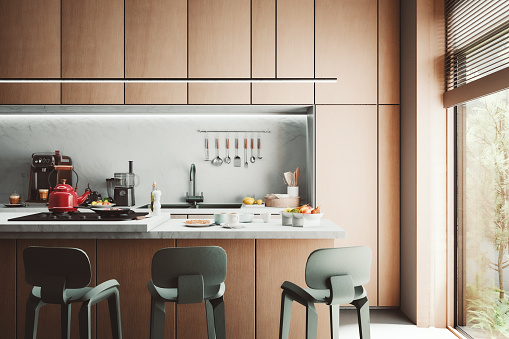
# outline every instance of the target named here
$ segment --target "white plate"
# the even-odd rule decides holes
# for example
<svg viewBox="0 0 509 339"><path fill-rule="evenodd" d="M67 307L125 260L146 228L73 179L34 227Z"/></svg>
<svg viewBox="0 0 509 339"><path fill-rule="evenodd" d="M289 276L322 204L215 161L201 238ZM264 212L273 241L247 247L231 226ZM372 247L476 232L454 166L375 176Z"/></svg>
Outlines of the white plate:
<svg viewBox="0 0 509 339"><path fill-rule="evenodd" d="M212 221L210 220L206 220L209 222L205 224L201 223L191 224L184 222L184 225L190 227L208 227L216 224Z"/></svg>
<svg viewBox="0 0 509 339"><path fill-rule="evenodd" d="M230 229L237 229L244 228L247 227L243 225L239 223L239 224L234 225L230 225L227 223L223 224L222 225L221 223L222 227Z"/></svg>
<svg viewBox="0 0 509 339"><path fill-rule="evenodd" d="M92 204L88 205L87 207L92 208L108 208L116 206L116 204L104 205L90 205Z"/></svg>

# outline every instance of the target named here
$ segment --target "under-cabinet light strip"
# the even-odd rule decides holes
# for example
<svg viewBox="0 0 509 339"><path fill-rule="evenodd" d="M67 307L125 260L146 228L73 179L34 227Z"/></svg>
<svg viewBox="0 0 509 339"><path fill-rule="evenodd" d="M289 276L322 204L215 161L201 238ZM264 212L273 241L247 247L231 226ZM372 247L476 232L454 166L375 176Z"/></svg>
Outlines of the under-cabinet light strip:
<svg viewBox="0 0 509 339"><path fill-rule="evenodd" d="M0 83L337 83L337 78L0 78Z"/></svg>

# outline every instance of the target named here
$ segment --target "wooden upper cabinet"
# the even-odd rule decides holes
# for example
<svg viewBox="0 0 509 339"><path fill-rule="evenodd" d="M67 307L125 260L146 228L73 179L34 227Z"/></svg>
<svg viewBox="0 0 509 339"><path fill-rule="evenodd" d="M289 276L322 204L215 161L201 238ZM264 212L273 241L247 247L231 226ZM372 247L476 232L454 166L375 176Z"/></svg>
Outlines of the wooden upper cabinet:
<svg viewBox="0 0 509 339"><path fill-rule="evenodd" d="M188 2L188 78L249 78L251 74L250 42L251 38L251 4L250 0L194 0ZM250 84L238 83L228 84L224 83L210 84L188 84L188 104L250 104Z"/></svg>
<svg viewBox="0 0 509 339"><path fill-rule="evenodd" d="M314 0L278 0L276 9L275 0L253 0L253 48L252 52L253 64L253 77L297 78L299 77L314 78ZM314 89L312 83L298 84L258 84L254 83L252 91L252 104L314 104ZM275 65L269 61L271 57L275 60ZM275 44L275 50L269 45ZM276 31L272 32L273 26ZM272 23L277 22L277 26Z"/></svg>
<svg viewBox="0 0 509 339"><path fill-rule="evenodd" d="M119 0L62 0L62 78L124 78L124 0ZM62 84L62 104L124 104L124 84Z"/></svg>
<svg viewBox="0 0 509 339"><path fill-rule="evenodd" d="M377 109L375 105L316 105L316 199L317 203L333 222L345 229L348 235L346 239L335 240L336 247L365 245L371 248L373 255L370 278L370 282L364 285L367 289L370 306L378 306L378 219L377 152Z"/></svg>
<svg viewBox="0 0 509 339"><path fill-rule="evenodd" d="M42 0L38 1L26 0L0 1L0 77L5 78L60 78L60 0ZM0 84L0 104L60 104L60 84Z"/></svg>
<svg viewBox="0 0 509 339"><path fill-rule="evenodd" d="M379 104L400 104L400 12L400 0L388 0L379 2L379 85Z"/></svg>
<svg viewBox="0 0 509 339"><path fill-rule="evenodd" d="M187 0L125 0L125 78L187 78ZM187 84L127 84L125 86L125 104L187 104Z"/></svg>
<svg viewBox="0 0 509 339"><path fill-rule="evenodd" d="M316 104L377 104L377 0L316 0L315 37L316 77L338 77L338 82L334 84L315 84L315 96Z"/></svg>

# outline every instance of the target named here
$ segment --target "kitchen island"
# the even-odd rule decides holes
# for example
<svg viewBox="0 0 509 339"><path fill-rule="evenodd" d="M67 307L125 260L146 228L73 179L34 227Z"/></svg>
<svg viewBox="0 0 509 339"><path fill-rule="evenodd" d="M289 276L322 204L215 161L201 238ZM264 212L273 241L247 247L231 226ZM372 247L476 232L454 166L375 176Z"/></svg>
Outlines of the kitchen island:
<svg viewBox="0 0 509 339"><path fill-rule="evenodd" d="M220 226L200 227L185 227L182 218L211 218L210 211L192 211L193 214L171 215L163 211L161 216L137 221L117 222L54 222L10 222L6 220L26 213L18 210L0 214L0 254L2 258L0 288L4 291L5 305L0 312L0 328L13 329L14 335L6 338L22 338L24 334L25 305L30 287L24 282L23 249L29 246L61 246L82 248L89 256L92 268L92 286L109 279L117 279L120 284L120 296L123 338L149 338L150 300L146 285L150 278L150 267L152 256L158 249L166 247L219 246L224 248L228 257L228 268L225 297L227 338L273 338L278 336L281 284L286 280L305 286L304 271L307 258L314 249L334 246L334 239L347 237L345 231L327 219L323 219L320 226L301 228L281 225L281 221L274 214L270 224L256 218L250 223L245 223L246 228L228 229ZM203 304L177 305L169 303L166 308L165 338L206 338L205 308ZM59 308L47 306L41 309L38 338L53 338L60 325ZM93 329L96 338L111 338L107 304L101 302L95 311ZM294 306L290 337L301 337L305 332L305 312L303 307ZM319 337L328 333L328 312L326 306L317 308L320 315ZM77 330L79 305L73 305L72 336L78 336Z"/></svg>

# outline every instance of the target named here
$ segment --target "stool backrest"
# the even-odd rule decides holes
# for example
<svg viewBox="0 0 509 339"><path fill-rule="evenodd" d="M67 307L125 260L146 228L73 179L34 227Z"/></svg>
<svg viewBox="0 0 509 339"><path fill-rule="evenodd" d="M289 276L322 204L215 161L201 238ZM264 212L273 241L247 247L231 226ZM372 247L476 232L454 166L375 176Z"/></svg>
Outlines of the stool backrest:
<svg viewBox="0 0 509 339"><path fill-rule="evenodd" d="M227 259L226 253L223 248L216 246L205 246L201 247L164 248L157 251L154 255L152 261L152 280L155 285L162 288L178 288L178 277L185 275L202 275L204 286L218 285L225 281L226 277Z"/></svg>
<svg viewBox="0 0 509 339"><path fill-rule="evenodd" d="M306 266L305 277L307 285L311 288L318 289L326 289L330 288L330 277L334 276L351 275L354 286L359 286L369 282L372 257L372 252L370 248L365 246L357 247L332 248L320 249L313 251L308 258Z"/></svg>
<svg viewBox="0 0 509 339"><path fill-rule="evenodd" d="M48 278L57 277L65 277L65 288L69 288L74 289L88 286L91 280L91 271L89 258L83 250L75 248L49 247L38 247L35 246L26 248L23 252L23 256L25 271L25 279L27 283L36 286L42 286L47 283Z"/></svg>

